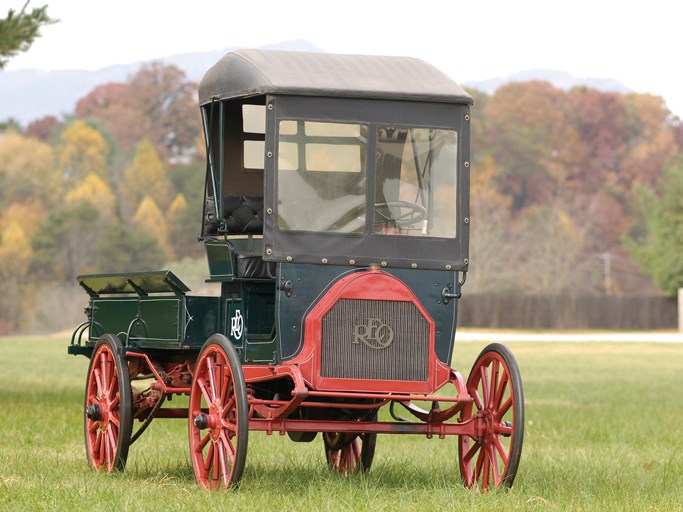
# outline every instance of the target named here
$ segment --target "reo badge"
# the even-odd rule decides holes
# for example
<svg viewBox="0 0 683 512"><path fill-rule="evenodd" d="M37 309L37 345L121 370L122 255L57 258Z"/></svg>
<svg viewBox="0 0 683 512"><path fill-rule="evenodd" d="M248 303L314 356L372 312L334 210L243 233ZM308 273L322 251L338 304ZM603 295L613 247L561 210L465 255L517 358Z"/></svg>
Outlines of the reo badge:
<svg viewBox="0 0 683 512"><path fill-rule="evenodd" d="M380 319L376 318L368 318L366 324L358 324L353 326L354 333L353 342L355 344L363 343L373 349L384 349L390 346L394 337L394 333L392 328Z"/></svg>
<svg viewBox="0 0 683 512"><path fill-rule="evenodd" d="M231 317L231 336L238 340L242 337L243 329L243 318L239 309L237 309L235 315L236 316Z"/></svg>

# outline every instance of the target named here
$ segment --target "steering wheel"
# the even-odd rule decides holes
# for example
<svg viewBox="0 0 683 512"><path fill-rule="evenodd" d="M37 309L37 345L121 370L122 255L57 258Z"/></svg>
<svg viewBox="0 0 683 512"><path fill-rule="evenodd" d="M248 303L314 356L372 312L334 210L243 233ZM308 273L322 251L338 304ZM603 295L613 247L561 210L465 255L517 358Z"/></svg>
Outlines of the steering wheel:
<svg viewBox="0 0 683 512"><path fill-rule="evenodd" d="M425 207L418 203L407 201L397 200L378 203L375 203L375 213L388 222L392 222L399 227L407 229L424 220L427 216L427 211ZM377 207L386 207L388 212L383 212ZM393 215L394 211L397 215Z"/></svg>

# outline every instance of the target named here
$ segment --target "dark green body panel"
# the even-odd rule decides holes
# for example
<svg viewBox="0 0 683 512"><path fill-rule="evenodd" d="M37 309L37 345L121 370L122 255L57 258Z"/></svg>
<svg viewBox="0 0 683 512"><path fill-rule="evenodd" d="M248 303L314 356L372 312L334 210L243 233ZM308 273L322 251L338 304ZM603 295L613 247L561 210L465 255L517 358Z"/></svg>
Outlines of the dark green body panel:
<svg viewBox="0 0 683 512"><path fill-rule="evenodd" d="M200 297L177 295L158 295L142 297L129 296L96 297L91 299L92 319L89 336L89 342L94 343L105 333L116 334L128 348L182 349L199 349L210 334L218 331L220 314L218 297Z"/></svg>
<svg viewBox="0 0 683 512"><path fill-rule="evenodd" d="M236 291L222 297L223 312L222 331L237 348L242 363L257 364L277 364L277 338L275 326L275 287L273 281L243 281L233 283Z"/></svg>
<svg viewBox="0 0 683 512"><path fill-rule="evenodd" d="M124 274L101 274L78 277L80 282L90 295L90 326L86 344L73 343L68 352L89 356L94 345L102 335L109 333L117 335L128 349L154 352L163 351L171 358L171 352L198 351L213 333L224 333L237 348L243 363L260 364L274 364L277 360L276 312L275 307L276 294L274 279L238 279L232 275L234 259L231 246L218 242L207 253L213 270L219 269L221 274L212 271L212 281L223 283L221 296L192 296L181 293L157 293L172 290L190 290L168 271ZM236 245L249 244L248 249L253 249L251 241L243 240ZM139 294L132 294L131 290L138 290Z"/></svg>
<svg viewBox="0 0 683 512"><path fill-rule="evenodd" d="M315 305L329 287L337 281L350 273L365 270L353 267L284 263L278 265L278 282L281 288L286 282L291 283L292 289L290 296L282 290L278 290L277 305L279 315L278 324L280 359L285 360L290 359L298 354L303 345L303 337L304 321L308 311ZM443 289L447 287L452 292L457 285L457 273L448 271L408 269L382 269L386 272L398 278L410 288L435 322L436 326L435 348L437 357L446 364L450 364L452 354L457 316L457 300L451 300L444 304L442 296Z"/></svg>
<svg viewBox="0 0 683 512"><path fill-rule="evenodd" d="M117 334L127 348L138 350L198 351L211 334L219 332L225 334L238 350L242 364L278 364L296 356L303 346L304 322L308 313L335 282L351 273L367 270L363 268L343 266L285 263L279 263L277 267L277 279L241 279L231 276L213 274L214 280L223 282L221 297L191 296L180 294L157 294L142 296L124 293L102 296L91 296L91 323L87 345L91 348L104 333ZM442 293L445 288L452 292L457 289L457 273L449 271L409 269L383 269L399 279L412 291L436 324L435 350L437 357L446 364L451 363L457 316L457 299L444 303ZM228 246L219 247L217 243L211 255L218 260L227 260L223 268L232 268L233 257ZM71 353L84 353L88 352L72 348ZM94 275L89 282L95 282Z"/></svg>

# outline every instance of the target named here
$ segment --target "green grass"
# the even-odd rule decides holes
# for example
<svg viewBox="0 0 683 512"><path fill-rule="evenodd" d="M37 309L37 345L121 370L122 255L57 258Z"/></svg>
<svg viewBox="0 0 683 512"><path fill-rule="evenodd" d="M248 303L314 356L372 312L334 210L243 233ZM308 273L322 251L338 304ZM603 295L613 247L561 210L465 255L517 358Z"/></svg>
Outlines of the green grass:
<svg viewBox="0 0 683 512"><path fill-rule="evenodd" d="M188 458L187 426L185 420L157 420L131 448L127 469L123 474L101 474L90 470L85 460L82 427L82 405L87 359L67 355L65 339L0 338L0 510L280 510L428 511L435 510L666 511L683 509L683 345L629 344L515 343L510 345L521 367L526 398L526 434L520 469L513 490L480 495L460 486L455 438L429 440L421 436L379 436L373 470L368 474L342 478L327 471L320 438L309 444L295 444L285 437L251 433L243 484L238 492L208 493L197 488ZM455 349L455 366L466 376L483 343L459 342Z"/></svg>

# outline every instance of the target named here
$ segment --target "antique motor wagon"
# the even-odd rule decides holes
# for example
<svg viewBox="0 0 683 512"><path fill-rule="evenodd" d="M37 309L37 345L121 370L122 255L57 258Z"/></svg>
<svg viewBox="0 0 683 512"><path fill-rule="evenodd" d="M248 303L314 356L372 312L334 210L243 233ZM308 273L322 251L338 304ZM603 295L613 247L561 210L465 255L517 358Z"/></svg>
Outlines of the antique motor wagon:
<svg viewBox="0 0 683 512"><path fill-rule="evenodd" d="M93 468L109 471L124 468L130 446L155 418L188 418L190 456L198 484L210 489L235 487L242 477L250 432L287 434L294 442L309 442L321 437L328 465L342 474L371 469L378 434L416 434L443 439L456 435L457 443L443 442L444 459L458 463L465 486L486 489L512 485L520 459L524 425L523 389L515 357L503 345L491 344L480 353L466 381L452 366L458 301L468 268L470 95L442 73L419 59L245 50L229 53L207 72L198 88L207 159L201 239L205 245L211 283L221 290L214 296L196 296L170 271L83 275L77 279L90 297L86 321L74 331L68 352L90 358L85 390L84 427L87 458ZM189 406L173 407L167 402L175 395L189 395Z"/></svg>

